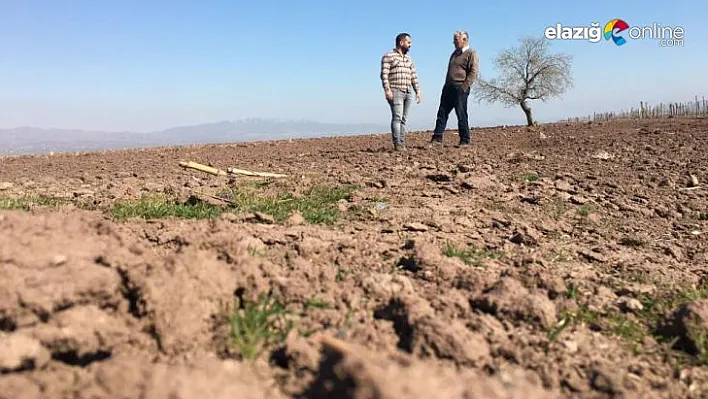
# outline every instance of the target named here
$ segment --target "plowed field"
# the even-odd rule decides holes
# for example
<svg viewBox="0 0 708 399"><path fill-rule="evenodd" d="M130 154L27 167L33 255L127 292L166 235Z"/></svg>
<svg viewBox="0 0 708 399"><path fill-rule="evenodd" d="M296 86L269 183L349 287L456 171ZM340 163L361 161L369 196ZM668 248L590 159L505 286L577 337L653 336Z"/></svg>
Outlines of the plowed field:
<svg viewBox="0 0 708 399"><path fill-rule="evenodd" d="M448 132L445 148L427 148L428 131L408 134L408 152L392 152L389 135L0 158L0 398L511 398L700 397L708 391L708 120L669 119L658 121L542 125L532 129L514 127L474 129L472 148L455 149L456 132ZM288 174L287 178L213 175L179 166L179 161Z"/></svg>

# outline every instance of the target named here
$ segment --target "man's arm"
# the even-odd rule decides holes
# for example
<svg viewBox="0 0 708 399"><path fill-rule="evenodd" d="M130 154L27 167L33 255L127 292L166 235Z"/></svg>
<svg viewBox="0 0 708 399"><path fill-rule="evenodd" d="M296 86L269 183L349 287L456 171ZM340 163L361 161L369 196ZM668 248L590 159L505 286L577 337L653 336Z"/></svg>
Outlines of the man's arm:
<svg viewBox="0 0 708 399"><path fill-rule="evenodd" d="M381 60L381 71L380 76L384 90L387 92L390 91L390 87L389 76L391 62L390 58L388 54L384 54Z"/></svg>
<svg viewBox="0 0 708 399"><path fill-rule="evenodd" d="M466 90L470 88L472 84L476 82L478 78L478 69L479 71L478 57L476 51L470 49L470 55L468 61L467 69L467 73L464 83L463 81L463 86Z"/></svg>
<svg viewBox="0 0 708 399"><path fill-rule="evenodd" d="M419 82L414 62L411 62L411 82L413 87L416 94L420 95L420 89Z"/></svg>

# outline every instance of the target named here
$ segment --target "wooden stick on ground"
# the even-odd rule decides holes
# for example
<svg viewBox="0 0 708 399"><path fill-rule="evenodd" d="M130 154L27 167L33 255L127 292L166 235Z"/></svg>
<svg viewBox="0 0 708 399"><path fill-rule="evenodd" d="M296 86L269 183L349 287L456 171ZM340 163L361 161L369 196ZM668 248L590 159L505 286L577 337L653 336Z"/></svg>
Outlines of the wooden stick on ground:
<svg viewBox="0 0 708 399"><path fill-rule="evenodd" d="M226 171L201 164L191 161L187 162L179 162L180 166L197 170L214 175L220 175L235 174L251 176L264 177L271 177L280 178L287 177L287 175L267 172L257 172L234 168L227 168Z"/></svg>
<svg viewBox="0 0 708 399"><path fill-rule="evenodd" d="M191 161L187 162L180 162L179 165L183 167L197 170L214 175L220 175L224 176L228 173L222 170L205 165L201 164Z"/></svg>
<svg viewBox="0 0 708 399"><path fill-rule="evenodd" d="M252 176L265 177L277 177L282 178L287 177L287 175L267 172L257 172L245 170L234 168L227 168L228 173L237 174Z"/></svg>
<svg viewBox="0 0 708 399"><path fill-rule="evenodd" d="M352 351L349 345L345 342L341 340L331 336L326 335L322 335L319 340L321 344L329 349L340 353L343 355L349 355Z"/></svg>

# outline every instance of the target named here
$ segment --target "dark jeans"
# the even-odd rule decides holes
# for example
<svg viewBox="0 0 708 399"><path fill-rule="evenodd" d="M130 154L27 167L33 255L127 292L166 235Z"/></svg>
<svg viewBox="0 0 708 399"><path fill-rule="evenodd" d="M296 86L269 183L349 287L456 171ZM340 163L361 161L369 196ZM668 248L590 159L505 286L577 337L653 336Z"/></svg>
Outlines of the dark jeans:
<svg viewBox="0 0 708 399"><path fill-rule="evenodd" d="M458 127L460 143L470 143L470 129L469 129L467 104L470 91L463 91L460 86L446 84L443 88L440 100L440 105L438 110L436 123L433 135L433 140L442 141L443 133L446 128L448 119L450 113L454 108L458 121Z"/></svg>

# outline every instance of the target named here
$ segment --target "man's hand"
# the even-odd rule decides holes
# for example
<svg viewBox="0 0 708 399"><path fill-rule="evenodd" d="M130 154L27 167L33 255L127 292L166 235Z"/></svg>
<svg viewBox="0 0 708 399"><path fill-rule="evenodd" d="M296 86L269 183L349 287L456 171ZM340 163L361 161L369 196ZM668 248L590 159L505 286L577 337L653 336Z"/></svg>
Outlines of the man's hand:
<svg viewBox="0 0 708 399"><path fill-rule="evenodd" d="M393 99L393 94L391 90L386 90L385 93L386 100L390 103Z"/></svg>
<svg viewBox="0 0 708 399"><path fill-rule="evenodd" d="M416 100L418 104L420 104L422 100L421 94L420 93L416 93Z"/></svg>

